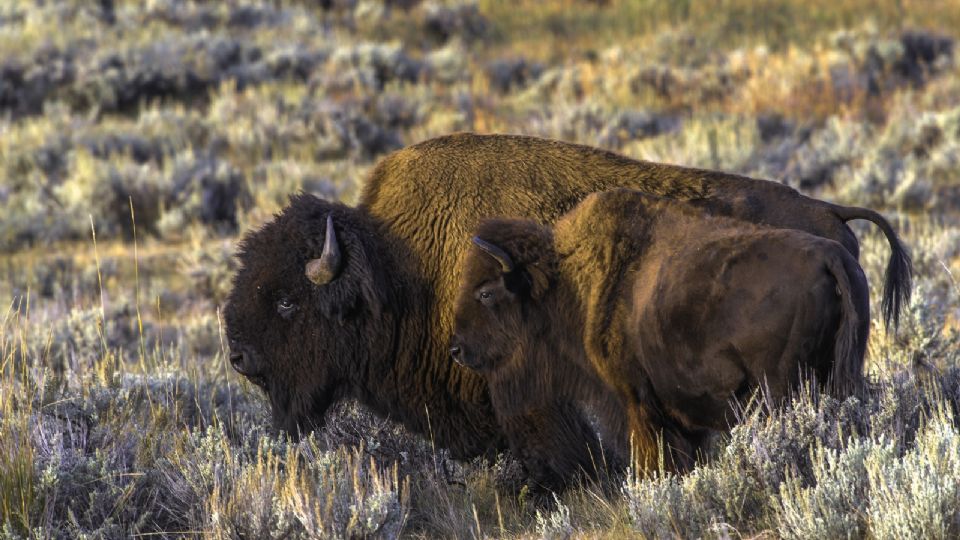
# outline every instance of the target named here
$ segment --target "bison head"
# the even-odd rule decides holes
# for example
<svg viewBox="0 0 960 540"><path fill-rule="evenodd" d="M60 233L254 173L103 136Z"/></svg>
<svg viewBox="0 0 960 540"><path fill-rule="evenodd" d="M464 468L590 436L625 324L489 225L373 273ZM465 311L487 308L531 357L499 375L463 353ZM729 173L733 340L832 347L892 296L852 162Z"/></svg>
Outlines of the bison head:
<svg viewBox="0 0 960 540"><path fill-rule="evenodd" d="M460 290L455 305L455 325L450 350L453 360L467 367L481 371L493 370L518 350L522 343L529 342L529 332L537 332L535 322L545 323L546 319L538 312L542 310L556 272L551 230L531 221L513 220L488 220L481 224L464 261Z"/></svg>
<svg viewBox="0 0 960 540"><path fill-rule="evenodd" d="M235 370L264 390L270 400L275 425L295 436L321 426L327 408L338 399L350 395L357 378L376 357L389 355L394 326L387 321L391 294L391 279L385 269L388 255L378 244L379 236L369 218L358 210L303 194L293 197L289 206L259 230L247 234L241 242L238 257L241 267L234 279L225 312L231 362Z"/></svg>

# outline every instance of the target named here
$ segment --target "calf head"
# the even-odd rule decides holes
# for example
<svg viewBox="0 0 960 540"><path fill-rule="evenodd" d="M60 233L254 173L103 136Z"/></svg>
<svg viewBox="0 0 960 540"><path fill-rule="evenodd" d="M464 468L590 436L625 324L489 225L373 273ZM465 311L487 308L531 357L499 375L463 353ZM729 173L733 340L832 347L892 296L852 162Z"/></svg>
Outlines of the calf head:
<svg viewBox="0 0 960 540"><path fill-rule="evenodd" d="M368 217L354 209L300 194L272 221L243 237L238 256L241 265L224 311L233 368L261 388L269 396L275 425L295 436L321 425L327 408L340 397L348 395L356 373L365 373L365 366L391 354L392 326L384 321L392 290L383 251L378 245Z"/></svg>
<svg viewBox="0 0 960 540"><path fill-rule="evenodd" d="M465 366L482 372L495 369L528 341L532 329L547 322L543 307L556 275L556 266L551 230L527 220L488 220L481 224L464 259L460 290L455 303L455 325L450 350L453 360Z"/></svg>

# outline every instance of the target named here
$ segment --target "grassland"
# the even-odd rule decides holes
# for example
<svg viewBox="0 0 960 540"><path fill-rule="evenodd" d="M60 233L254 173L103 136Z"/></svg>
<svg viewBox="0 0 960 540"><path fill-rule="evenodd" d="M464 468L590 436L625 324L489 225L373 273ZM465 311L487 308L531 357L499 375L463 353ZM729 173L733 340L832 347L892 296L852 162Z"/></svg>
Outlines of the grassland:
<svg viewBox="0 0 960 540"><path fill-rule="evenodd" d="M870 2L865 0L726 0L715 2L481 0L477 3L334 0L328 10L320 2L241 0L227 4L174 0L86 2L11 0L0 12L0 538L590 537L949 538L960 535L960 67L955 51L960 5L956 0ZM632 476L615 494L587 485L564 494L548 509L502 488L516 479L517 465L507 455L493 463L452 461L443 450L348 402L335 411L326 430L293 444L272 430L264 397L228 367L219 313L236 263L231 256L240 233L267 220L296 190L353 203L372 162L391 149L455 130L526 133L597 145L640 158L728 170L784 182L817 197L876 208L893 220L915 257L917 284L902 327L886 332L878 318L873 323L867 369L875 387L869 398L840 402L807 389L785 408L753 403L740 426L714 442L710 459L691 474ZM878 231L861 226L862 263L876 293L888 249Z"/></svg>

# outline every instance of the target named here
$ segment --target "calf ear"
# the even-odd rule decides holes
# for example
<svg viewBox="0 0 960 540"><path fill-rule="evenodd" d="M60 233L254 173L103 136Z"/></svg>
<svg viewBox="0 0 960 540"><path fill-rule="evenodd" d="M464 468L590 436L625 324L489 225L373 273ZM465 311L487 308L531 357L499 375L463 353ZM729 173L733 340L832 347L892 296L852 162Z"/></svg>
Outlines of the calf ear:
<svg viewBox="0 0 960 540"><path fill-rule="evenodd" d="M534 299L540 299L550 286L550 279L545 269L538 264L532 264L525 267L522 271L526 274L530 287L530 296Z"/></svg>

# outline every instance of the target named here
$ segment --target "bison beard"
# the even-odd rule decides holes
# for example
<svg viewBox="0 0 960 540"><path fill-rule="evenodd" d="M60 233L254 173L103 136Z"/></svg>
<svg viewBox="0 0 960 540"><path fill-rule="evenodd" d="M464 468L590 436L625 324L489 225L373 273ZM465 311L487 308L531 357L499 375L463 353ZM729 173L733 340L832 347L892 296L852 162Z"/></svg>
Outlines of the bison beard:
<svg viewBox="0 0 960 540"><path fill-rule="evenodd" d="M422 434L432 433L438 446L450 448L454 456L465 458L497 452L505 447L503 431L497 424L485 382L472 371L449 362L448 340L453 328L452 308L460 272L460 256L469 244L470 233L485 216L522 216L548 225L591 193L623 185L678 199L697 199L704 210L803 231L839 241L855 256L859 245L844 221L862 217L881 224L892 247L888 286L884 294L892 321L909 291L909 259L885 221L875 214L851 214L851 210L808 198L785 186L721 173L636 161L598 149L530 137L460 134L425 141L383 158L368 177L358 207L353 208L299 195L271 222L245 235L238 257L241 263L224 314L237 369L262 387L270 397L276 424L294 434L321 426L329 404L350 397ZM330 215L341 259L337 275L321 285L317 265L308 270L309 261L322 259Z"/></svg>
<svg viewBox="0 0 960 540"><path fill-rule="evenodd" d="M551 229L526 220L493 220L482 223L466 258L462 284L455 308L457 361L477 369L487 380L498 417L512 447L544 485L560 485L592 458L563 424L532 431L514 420L559 402L591 402L622 457L632 450L638 466L649 470L657 464L658 437L668 446L666 466L682 470L690 467L709 431L726 429L736 420L730 403L745 400L761 385L773 401L781 399L797 386L801 373L809 373L841 395L860 389L869 318L867 283L859 266L840 244L797 231L769 229L730 219L705 216L690 204L651 197L631 190L615 190L590 196Z"/></svg>

